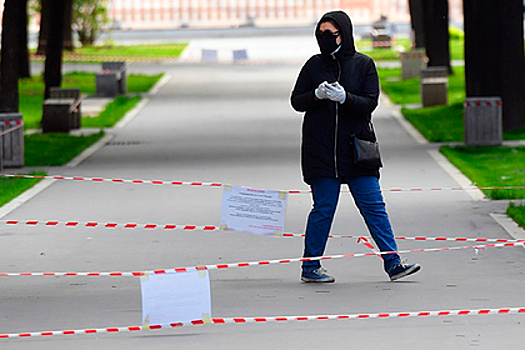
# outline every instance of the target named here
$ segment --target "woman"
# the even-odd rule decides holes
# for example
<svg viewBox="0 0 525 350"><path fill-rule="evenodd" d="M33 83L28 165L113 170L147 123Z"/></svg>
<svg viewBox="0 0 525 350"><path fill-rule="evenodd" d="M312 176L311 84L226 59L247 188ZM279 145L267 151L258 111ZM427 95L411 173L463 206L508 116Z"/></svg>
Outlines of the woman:
<svg viewBox="0 0 525 350"><path fill-rule="evenodd" d="M347 184L358 208L375 242L382 252L398 251L379 185L379 167L365 167L354 164L353 137L374 142L376 138L371 122L372 113L378 105L379 87L377 72L373 60L355 50L351 20L344 11L333 11L325 14L316 26L315 34L321 53L313 56L304 64L298 76L291 98L292 107L299 112L305 112L302 133L302 156L301 161L304 180L311 187L314 204L308 218L305 238L304 257L317 257L323 255L337 205L341 184ZM385 271L392 281L416 273L422 267L417 264L405 265L396 253L382 255ZM301 279L305 282L329 283L335 281L334 277L327 275L319 260L303 262Z"/></svg>

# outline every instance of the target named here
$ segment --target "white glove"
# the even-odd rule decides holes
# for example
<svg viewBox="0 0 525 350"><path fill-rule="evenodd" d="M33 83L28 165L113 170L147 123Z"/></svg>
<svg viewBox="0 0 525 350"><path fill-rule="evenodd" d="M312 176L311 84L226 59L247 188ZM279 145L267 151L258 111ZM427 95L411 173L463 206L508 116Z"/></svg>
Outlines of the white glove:
<svg viewBox="0 0 525 350"><path fill-rule="evenodd" d="M329 82L325 81L321 83L315 91L315 96L319 99L328 99L327 92L327 86L329 86Z"/></svg>
<svg viewBox="0 0 525 350"><path fill-rule="evenodd" d="M326 92L327 97L331 100L339 103L342 104L345 102L346 98L346 93L343 87L336 81L335 83L329 84L326 87L327 91Z"/></svg>

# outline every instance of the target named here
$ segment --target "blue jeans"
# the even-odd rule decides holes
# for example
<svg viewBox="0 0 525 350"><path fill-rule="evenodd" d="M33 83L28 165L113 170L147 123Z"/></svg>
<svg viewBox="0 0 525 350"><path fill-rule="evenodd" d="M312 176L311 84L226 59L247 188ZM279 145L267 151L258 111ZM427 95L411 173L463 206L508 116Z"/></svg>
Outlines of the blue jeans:
<svg viewBox="0 0 525 350"><path fill-rule="evenodd" d="M356 205L364 219L370 233L380 251L398 251L397 247L381 191L378 178L371 176L350 177L344 180L333 178L322 178L311 180L311 186L314 205L309 215L305 235L305 242L304 257L312 257L323 256L328 237L338 202L342 182L347 183ZM383 256L385 272L393 266L401 262L398 254L384 254ZM320 268L320 260L303 262L303 271Z"/></svg>

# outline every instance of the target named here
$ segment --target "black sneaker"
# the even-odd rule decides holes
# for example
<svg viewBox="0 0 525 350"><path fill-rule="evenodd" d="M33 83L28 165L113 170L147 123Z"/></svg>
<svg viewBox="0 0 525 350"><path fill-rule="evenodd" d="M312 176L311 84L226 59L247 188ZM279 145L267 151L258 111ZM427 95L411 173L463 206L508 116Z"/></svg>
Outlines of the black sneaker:
<svg viewBox="0 0 525 350"><path fill-rule="evenodd" d="M326 274L327 270L322 267L319 268L314 270L304 271L304 269L301 276L301 280L304 282L323 283L331 283L335 282L335 278L332 276Z"/></svg>
<svg viewBox="0 0 525 350"><path fill-rule="evenodd" d="M391 281L394 281L413 274L417 273L421 268L422 267L418 264L414 264L406 265L402 262L397 265L393 266L388 272L389 278L390 276Z"/></svg>

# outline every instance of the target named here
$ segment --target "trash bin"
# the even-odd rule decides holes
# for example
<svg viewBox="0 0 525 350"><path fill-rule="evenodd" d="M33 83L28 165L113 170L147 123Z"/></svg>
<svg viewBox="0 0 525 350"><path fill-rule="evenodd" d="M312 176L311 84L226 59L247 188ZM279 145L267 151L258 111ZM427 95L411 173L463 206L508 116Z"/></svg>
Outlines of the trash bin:
<svg viewBox="0 0 525 350"><path fill-rule="evenodd" d="M402 73L402 80L404 80L419 77L421 69L427 68L427 58L425 49L416 49L406 52L401 52L400 57Z"/></svg>
<svg viewBox="0 0 525 350"><path fill-rule="evenodd" d="M429 67L420 70L420 90L422 105L424 107L439 105L446 105L448 100L447 96L448 92L448 67Z"/></svg>
<svg viewBox="0 0 525 350"><path fill-rule="evenodd" d="M0 113L0 133L2 133L11 130L0 137L0 145L2 156L2 167L24 167L24 134L22 114L18 113Z"/></svg>
<svg viewBox="0 0 525 350"><path fill-rule="evenodd" d="M473 97L465 99L464 113L465 144L468 146L484 146L501 145L502 141L502 101L500 97Z"/></svg>

